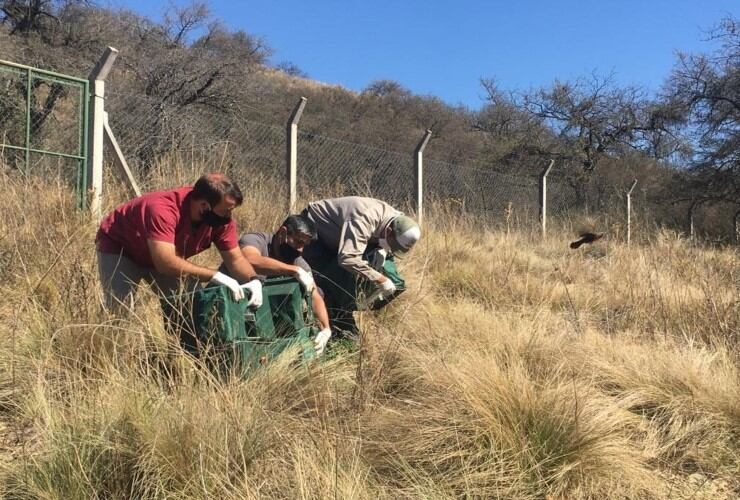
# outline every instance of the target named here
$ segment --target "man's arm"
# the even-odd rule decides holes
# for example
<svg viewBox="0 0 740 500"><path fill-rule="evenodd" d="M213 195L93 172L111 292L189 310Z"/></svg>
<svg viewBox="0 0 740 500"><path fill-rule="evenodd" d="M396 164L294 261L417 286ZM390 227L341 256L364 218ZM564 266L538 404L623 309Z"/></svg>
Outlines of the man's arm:
<svg viewBox="0 0 740 500"><path fill-rule="evenodd" d="M373 230L362 223L354 219L346 222L343 227L339 245L337 259L338 263L341 267L355 275L358 275L372 281L379 283L385 281L385 277L380 273L372 268L362 257L367 245L368 239Z"/></svg>
<svg viewBox="0 0 740 500"><path fill-rule="evenodd" d="M296 274L300 268L298 266L284 263L276 259L262 256L259 250L255 247L247 245L241 249L241 253L257 273L269 276L287 276Z"/></svg>
<svg viewBox="0 0 740 500"><path fill-rule="evenodd" d="M230 275L236 279L241 283L245 283L254 279L257 274L253 266L238 247L225 251L221 251L220 253Z"/></svg>
<svg viewBox="0 0 740 500"><path fill-rule="evenodd" d="M166 275L178 277L184 274L195 277L201 281L209 281L215 275L217 271L191 263L176 254L175 245L167 242L151 239L147 239L147 243L152 260L156 271Z"/></svg>
<svg viewBox="0 0 740 500"><path fill-rule="evenodd" d="M317 318L322 330L330 328L329 318L324 299L318 289L319 288L314 288L312 295L312 304L314 312Z"/></svg>

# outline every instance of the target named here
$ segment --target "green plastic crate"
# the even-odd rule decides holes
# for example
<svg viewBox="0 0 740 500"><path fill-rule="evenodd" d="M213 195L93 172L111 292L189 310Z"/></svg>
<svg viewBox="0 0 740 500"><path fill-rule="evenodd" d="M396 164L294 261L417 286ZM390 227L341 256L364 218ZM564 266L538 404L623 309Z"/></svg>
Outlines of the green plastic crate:
<svg viewBox="0 0 740 500"><path fill-rule="evenodd" d="M301 286L293 277L271 277L263 283L263 305L255 311L246 311L245 315L246 337L244 357L250 367L266 364L292 345L297 346L303 360L313 359L316 355L311 338L318 333L310 294L304 292Z"/></svg>
<svg viewBox="0 0 740 500"><path fill-rule="evenodd" d="M308 360L315 357L312 338L318 331L315 324L310 294L305 294L298 281L289 277L273 277L263 282L263 305L255 311L246 307L247 300L234 301L228 288L224 286L208 286L193 293L193 327L201 352L205 352L208 359L214 361L221 371L238 370L241 374L268 363L290 347L297 346L302 360Z"/></svg>

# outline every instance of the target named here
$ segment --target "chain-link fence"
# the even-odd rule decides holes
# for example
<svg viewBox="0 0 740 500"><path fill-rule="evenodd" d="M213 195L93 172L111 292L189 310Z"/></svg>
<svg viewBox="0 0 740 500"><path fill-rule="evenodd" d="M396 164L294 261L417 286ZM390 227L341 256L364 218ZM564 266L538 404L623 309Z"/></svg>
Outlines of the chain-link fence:
<svg viewBox="0 0 740 500"><path fill-rule="evenodd" d="M554 170L547 177L547 188L548 210L551 214L571 217L575 215L594 216L621 210L626 206L626 193L629 186L615 186L595 178L585 180L580 176Z"/></svg>
<svg viewBox="0 0 740 500"><path fill-rule="evenodd" d="M53 176L62 179L76 188L82 204L86 175L88 81L77 78L41 70L0 60L0 162L10 168L27 175Z"/></svg>
<svg viewBox="0 0 740 500"><path fill-rule="evenodd" d="M190 182L204 169L224 171L241 184L267 186L280 211L286 208L289 189L286 164L289 144L286 117L276 117L272 124L244 119L254 115L254 107L243 111L236 102L224 107L207 101L173 102L166 98L117 92L114 85L104 95L109 122L126 159L144 191ZM86 184L88 81L0 62L0 151L2 163L25 174L40 173L65 178L83 191ZM299 130L297 137L297 191L300 201L332 196L361 195L379 197L402 209L413 212L418 204L413 145L404 153L335 139L313 131ZM434 140L425 149L423 163L423 196L425 203L436 202L485 219L487 225L538 229L541 215L540 178L539 174L505 172L501 165L469 166L435 160ZM609 185L603 178L556 165L547 177L547 216L550 221L599 220L599 227L625 227L627 186ZM690 233L689 202L669 202L639 187L631 199L637 213L650 212L654 220ZM701 227L721 227L723 234L734 234L733 219L738 207L705 203L693 212L694 232L703 237L709 232Z"/></svg>
<svg viewBox="0 0 740 500"><path fill-rule="evenodd" d="M196 105L183 108L170 105L157 99L110 92L106 97L106 109L110 116L110 123L129 163L140 178L146 178L149 172L166 166L173 158L227 172L238 182L247 184L257 176L270 181L274 187L276 203L284 209L287 192L286 165L287 134L286 125L272 125L240 119L238 111L217 109ZM299 199L304 200L335 196L358 195L378 197L404 210L415 210L415 168L413 151L402 153L340 140L300 130L297 135L297 189ZM476 168L423 158L424 200L438 201L457 206L466 213L477 213L493 223L498 221L510 223L536 225L539 215L539 179L535 176L504 173L492 169ZM551 214L576 209L576 204L556 197ZM176 180L172 176L158 175L158 179L166 178Z"/></svg>
<svg viewBox="0 0 740 500"><path fill-rule="evenodd" d="M428 159L424 159L424 173L425 191L429 199L455 203L466 211L480 214L490 221L516 221L520 223L536 221L539 213L538 188L538 180L532 176L508 174L491 169L477 168Z"/></svg>
<svg viewBox="0 0 740 500"><path fill-rule="evenodd" d="M168 163L174 161L226 172L238 182L246 185L256 178L266 178L275 182L277 187L284 171L285 137L284 128L250 121L241 118L238 109L222 109L205 105L176 106L157 98L120 94L112 92L106 95L105 108L109 115L110 124L129 164L139 178L146 180L152 170L166 168ZM156 187L143 184L144 189Z"/></svg>
<svg viewBox="0 0 740 500"><path fill-rule="evenodd" d="M381 198L390 203L406 209L411 206L414 190L413 159L411 154L404 154L346 142L300 131L298 135L298 178L299 196L303 198L320 198L332 196L361 195Z"/></svg>
<svg viewBox="0 0 740 500"><path fill-rule="evenodd" d="M106 97L106 109L110 116L110 122L127 159L139 178L147 179L152 171L160 172L155 178L175 184L190 182L204 168L228 172L240 184L251 185L257 178L273 192L276 208L285 210L289 190L286 168L288 141L287 124L268 124L242 119L238 109L221 109L202 105L176 106L155 98L111 92ZM300 201L334 196L359 195L378 197L406 211L415 211L416 180L413 148L404 153L340 140L301 130L297 133L297 192ZM438 202L485 219L487 226L539 229L541 220L540 174L501 172L499 166L475 167L434 160L434 141L425 151L423 162L423 194L425 202ZM547 177L547 214L550 224L559 220L582 226L584 221L622 234L626 226L626 193L629 186L613 186L595 176L584 176L582 172L556 168ZM645 193L640 198L639 192L632 202L633 208L648 203ZM144 184L144 189L166 187ZM195 165L199 170L189 171L187 165ZM676 222L672 227L683 227Z"/></svg>

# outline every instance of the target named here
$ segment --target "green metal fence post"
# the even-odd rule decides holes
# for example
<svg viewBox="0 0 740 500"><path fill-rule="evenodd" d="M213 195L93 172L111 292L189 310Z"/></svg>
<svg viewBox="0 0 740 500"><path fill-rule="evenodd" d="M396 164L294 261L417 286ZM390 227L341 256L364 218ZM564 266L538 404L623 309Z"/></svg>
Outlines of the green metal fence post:
<svg viewBox="0 0 740 500"><path fill-rule="evenodd" d="M22 130L19 126L18 133L23 135L23 143L12 144L6 143L7 131L0 130L0 139L2 139L2 150L17 151L23 155L24 165L21 171L28 177L31 173L31 154L66 159L75 161L78 166L77 180L76 187L78 191L80 209L85 207L85 188L87 180L87 143L89 95L89 84L87 80L27 66L0 59L0 70L20 76L19 84L25 78L25 126ZM78 142L76 150L67 152L45 149L41 141L34 148L33 139L33 111L34 83L37 79L44 82L65 85L79 90L80 96L78 104L80 116L78 121L79 133Z"/></svg>
<svg viewBox="0 0 740 500"><path fill-rule="evenodd" d="M30 176L30 152L31 144L30 140L31 122L31 108L32 86L32 72L31 67L27 69L26 105L26 118L25 149L25 170L26 176Z"/></svg>

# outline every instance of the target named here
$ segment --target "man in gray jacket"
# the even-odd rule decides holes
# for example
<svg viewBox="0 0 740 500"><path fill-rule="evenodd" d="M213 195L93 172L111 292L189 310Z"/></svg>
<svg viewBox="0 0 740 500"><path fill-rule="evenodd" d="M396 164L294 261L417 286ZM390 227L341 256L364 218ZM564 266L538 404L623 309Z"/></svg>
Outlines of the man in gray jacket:
<svg viewBox="0 0 740 500"><path fill-rule="evenodd" d="M392 297L396 291L394 282L382 273L382 257L394 258L403 255L413 247L421 236L420 229L417 223L385 202L371 198L352 196L314 201L302 213L315 223L319 240L305 249L304 257L318 275L317 281L324 292L332 326L339 330L356 333L357 329L352 313L357 308L355 288L344 285L349 277L353 286L357 278L374 283L379 293ZM381 255L381 262L376 258Z"/></svg>

